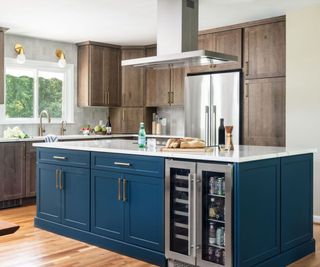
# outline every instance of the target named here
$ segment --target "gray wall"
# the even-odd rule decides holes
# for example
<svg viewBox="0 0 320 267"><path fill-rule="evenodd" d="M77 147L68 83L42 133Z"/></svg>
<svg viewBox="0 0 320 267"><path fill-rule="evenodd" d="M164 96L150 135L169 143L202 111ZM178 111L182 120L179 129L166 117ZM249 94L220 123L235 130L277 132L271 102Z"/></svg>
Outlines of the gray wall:
<svg viewBox="0 0 320 267"><path fill-rule="evenodd" d="M16 54L14 50L14 45L17 43L21 43L25 50L26 58L32 60L55 62L57 62L57 59L55 55L55 51L58 47L63 50L66 56L67 63L74 64L74 72L75 100L74 115L75 123L67 125L67 134L78 134L80 127L86 124L95 125L101 120L106 121L108 109L106 108L81 108L77 107L77 48L75 44L47 40L7 34L5 36L5 56L8 57L15 58ZM18 126L28 134L33 136L37 135L38 124L22 124ZM47 133L54 134L59 134L60 124L51 124L46 126ZM6 125L0 124L0 137L3 137L3 132L8 126L12 127L17 125Z"/></svg>

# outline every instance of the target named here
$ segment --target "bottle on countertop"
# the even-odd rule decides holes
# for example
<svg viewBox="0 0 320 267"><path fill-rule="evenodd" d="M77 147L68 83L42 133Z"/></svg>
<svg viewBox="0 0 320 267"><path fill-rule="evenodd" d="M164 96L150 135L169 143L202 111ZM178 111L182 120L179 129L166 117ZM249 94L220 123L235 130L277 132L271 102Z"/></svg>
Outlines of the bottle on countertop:
<svg viewBox="0 0 320 267"><path fill-rule="evenodd" d="M158 118L156 125L156 135L161 135L161 122L162 118Z"/></svg>
<svg viewBox="0 0 320 267"><path fill-rule="evenodd" d="M112 127L110 117L109 115L108 118L106 126L106 133L107 135L111 135L112 133Z"/></svg>
<svg viewBox="0 0 320 267"><path fill-rule="evenodd" d="M138 144L139 148L145 148L146 146L146 134L144 124L143 122L140 122L140 127L138 135Z"/></svg>
<svg viewBox="0 0 320 267"><path fill-rule="evenodd" d="M222 117L220 120L220 125L218 129L218 145L225 145L225 133L224 120Z"/></svg>

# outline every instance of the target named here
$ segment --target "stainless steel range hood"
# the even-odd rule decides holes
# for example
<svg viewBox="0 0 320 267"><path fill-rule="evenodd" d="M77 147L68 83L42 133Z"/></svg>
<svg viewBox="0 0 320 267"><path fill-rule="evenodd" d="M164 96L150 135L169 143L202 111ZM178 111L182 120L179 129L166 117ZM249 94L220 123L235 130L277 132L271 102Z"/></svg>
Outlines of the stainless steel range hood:
<svg viewBox="0 0 320 267"><path fill-rule="evenodd" d="M129 66L159 69L181 67L200 65L218 64L230 61L237 61L237 57L212 51L202 50L198 50L198 21L199 5L198 0L158 0L158 4L157 19L158 23L157 32L157 56L133 59L126 60L122 60L122 66Z"/></svg>

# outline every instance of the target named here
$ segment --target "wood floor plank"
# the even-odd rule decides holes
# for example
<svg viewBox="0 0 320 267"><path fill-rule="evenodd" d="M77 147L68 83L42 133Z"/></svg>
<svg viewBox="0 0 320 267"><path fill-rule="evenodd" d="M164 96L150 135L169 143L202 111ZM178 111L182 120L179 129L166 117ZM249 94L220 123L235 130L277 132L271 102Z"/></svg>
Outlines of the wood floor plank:
<svg viewBox="0 0 320 267"><path fill-rule="evenodd" d="M78 241L51 233L34 227L35 206L28 206L12 209L0 210L0 220L7 221L20 225L20 229L16 233L9 235L0 237L0 266L3 267L155 267L153 265L128 257L103 249ZM287 267L320 267L320 225L314 225L314 235L317 243L317 251L314 253Z"/></svg>

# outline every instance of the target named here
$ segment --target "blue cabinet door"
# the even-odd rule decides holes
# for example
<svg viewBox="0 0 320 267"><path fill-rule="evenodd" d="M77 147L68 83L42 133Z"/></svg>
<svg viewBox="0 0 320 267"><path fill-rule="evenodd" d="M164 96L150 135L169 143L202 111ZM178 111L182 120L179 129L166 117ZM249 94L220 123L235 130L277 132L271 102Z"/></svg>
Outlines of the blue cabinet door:
<svg viewBox="0 0 320 267"><path fill-rule="evenodd" d="M123 211L122 190L122 186L121 173L113 172L100 171L92 170L91 175L91 232L104 236L120 240L123 240L124 235L123 233L124 229L123 224L124 216Z"/></svg>
<svg viewBox="0 0 320 267"><path fill-rule="evenodd" d="M90 170L81 168L69 167L62 166L61 169L61 184L59 184L62 194L62 223L66 225L80 229L90 231Z"/></svg>
<svg viewBox="0 0 320 267"><path fill-rule="evenodd" d="M305 242L312 239L313 233L313 224L312 220L313 216L313 155L311 154L287 157L281 159L281 240L281 250L285 251Z"/></svg>
<svg viewBox="0 0 320 267"><path fill-rule="evenodd" d="M44 219L55 222L61 222L61 191L59 188L59 180L58 173L59 167L55 165L45 164L38 164L37 167L37 216Z"/></svg>
<svg viewBox="0 0 320 267"><path fill-rule="evenodd" d="M235 188L235 197L234 202L235 212L234 216L235 224L235 235L236 266L246 267L255 265L263 261L280 253L280 159L271 159L237 164L236 169L235 180L234 184Z"/></svg>
<svg viewBox="0 0 320 267"><path fill-rule="evenodd" d="M124 197L126 198L125 207L125 240L126 242L154 250L162 252L164 251L164 180L159 178L155 178L147 176L138 176L126 173L124 174L125 184Z"/></svg>

